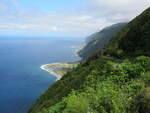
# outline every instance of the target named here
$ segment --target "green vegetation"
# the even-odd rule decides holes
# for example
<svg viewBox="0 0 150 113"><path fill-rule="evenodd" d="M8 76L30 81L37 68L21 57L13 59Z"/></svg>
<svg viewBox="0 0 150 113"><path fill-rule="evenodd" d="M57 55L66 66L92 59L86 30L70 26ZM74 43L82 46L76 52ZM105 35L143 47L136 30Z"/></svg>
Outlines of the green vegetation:
<svg viewBox="0 0 150 113"><path fill-rule="evenodd" d="M99 32L91 35L92 36L87 37L87 41L86 39L87 45L85 47L78 52L79 56L83 58L84 59L86 59L98 50L102 49L106 44L107 46L107 44L111 38L117 34L126 24L127 26L127 23L117 23L119 24L115 24L111 26L105 28Z"/></svg>
<svg viewBox="0 0 150 113"><path fill-rule="evenodd" d="M104 51L105 54L110 54L114 56L120 57L125 56L137 56L141 55L150 56L150 43L149 45L150 40L149 36L150 32L150 8L149 8L140 15L132 21L126 26L113 38L112 39L107 46Z"/></svg>
<svg viewBox="0 0 150 113"><path fill-rule="evenodd" d="M149 113L150 111L150 47L149 45L150 41L150 37L147 35L150 34L150 8L149 8L139 16L132 21L126 26L109 42L107 46L101 50L95 53L85 61L81 62L78 66L71 71L67 72L63 78L52 85L37 101L31 108L28 113Z"/></svg>
<svg viewBox="0 0 150 113"><path fill-rule="evenodd" d="M83 75L78 73L78 71L82 71L83 68L84 70L92 69L83 74L87 74L84 77L84 82L78 77L74 77L75 78L79 80L74 83L70 84L70 82L74 82L74 80L68 81L69 85L67 84L63 88L63 93L59 92L57 93L63 97L63 94L67 92L70 92L68 96L64 98L60 99L58 95L53 97L45 97L49 100L39 104L35 110L39 109L42 104L42 108L39 113L85 113L89 112L94 113L112 113L110 112L117 113L135 113L142 109L148 111L149 109L150 111L149 106L144 106L149 103L150 92L148 92L150 88L150 85L146 84L150 81L150 68L145 68L146 66L150 67L150 58L148 57L140 56L142 57L138 57L134 60L130 60L132 61L126 59L122 61L117 61L113 59L105 58L98 59L93 62L93 61L88 65L76 70L74 70L74 76L76 72L77 73L81 76ZM51 103L54 97L58 99L59 100L58 104L55 100L56 104ZM66 81L71 79L68 79L73 77L69 77L65 79ZM72 89L68 89L71 84ZM63 85L59 84L59 88ZM49 88L49 94L51 90ZM62 92L62 89L58 90ZM49 105L53 105L50 108ZM147 93L149 94L145 94L145 92ZM146 96L141 96L144 95Z"/></svg>

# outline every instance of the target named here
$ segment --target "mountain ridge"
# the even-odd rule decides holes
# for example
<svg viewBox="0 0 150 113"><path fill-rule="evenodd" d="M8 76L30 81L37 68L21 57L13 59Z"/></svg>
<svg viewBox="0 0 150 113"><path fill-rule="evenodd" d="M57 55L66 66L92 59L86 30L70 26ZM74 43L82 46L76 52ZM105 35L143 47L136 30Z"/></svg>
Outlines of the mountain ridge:
<svg viewBox="0 0 150 113"><path fill-rule="evenodd" d="M92 55L85 61L81 62L77 67L67 73L63 78L55 83L43 94L31 108L28 113L88 113L86 112L95 113L149 113L150 109L150 74L150 61L149 52L150 48L149 44L150 42L150 38L148 34L150 34L150 7L130 22L114 37L110 41L103 49L98 51Z"/></svg>
<svg viewBox="0 0 150 113"><path fill-rule="evenodd" d="M127 24L125 21L124 23L120 23L114 24L110 26L105 27L105 28L98 32L93 34L88 37L87 36L86 43L87 43L85 47L83 47L79 52L78 50L78 55L84 59L86 59L98 50L102 49L106 44L107 46L107 44L111 38L115 36L119 30L120 30Z"/></svg>

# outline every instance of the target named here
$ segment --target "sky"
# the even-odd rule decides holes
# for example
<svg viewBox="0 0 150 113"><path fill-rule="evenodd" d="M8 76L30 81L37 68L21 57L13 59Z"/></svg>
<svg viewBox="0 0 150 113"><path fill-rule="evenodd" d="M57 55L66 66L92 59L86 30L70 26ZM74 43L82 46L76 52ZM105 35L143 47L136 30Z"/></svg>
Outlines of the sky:
<svg viewBox="0 0 150 113"><path fill-rule="evenodd" d="M117 23L123 22L127 22L131 20L138 15L143 11L150 6L150 0L0 0L0 36L20 36L27 37L25 36L36 37L48 37L52 36L59 37L85 37L93 33L98 31L107 26Z"/></svg>

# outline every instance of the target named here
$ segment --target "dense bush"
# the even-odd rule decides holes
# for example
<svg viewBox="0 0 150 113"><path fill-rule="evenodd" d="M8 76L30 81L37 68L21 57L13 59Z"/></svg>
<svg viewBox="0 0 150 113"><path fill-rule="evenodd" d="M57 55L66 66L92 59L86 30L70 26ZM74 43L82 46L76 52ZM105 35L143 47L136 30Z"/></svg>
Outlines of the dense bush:
<svg viewBox="0 0 150 113"><path fill-rule="evenodd" d="M138 113L142 111L142 113L148 113L149 108L150 108L148 104L149 103L150 95L150 88L147 89L146 83L148 82L145 81L150 80L150 76L147 75L147 71L149 73L150 69L145 70L145 66L150 66L150 58L148 57L140 56L142 57L138 57L134 60L131 60L131 61L127 59L122 61L123 62L109 61L103 62L106 60L102 60L103 64L104 65L100 68L103 69L104 70L99 71L100 67L96 67L99 65L89 65L93 67L92 68L91 73L87 73L86 81L83 86L83 89L79 91L75 90L73 91L66 97L60 102L53 106L43 111L42 113L96 113ZM141 100L140 95L144 95L145 97ZM148 78L146 79L142 79L146 77ZM99 64L98 61L97 64Z"/></svg>

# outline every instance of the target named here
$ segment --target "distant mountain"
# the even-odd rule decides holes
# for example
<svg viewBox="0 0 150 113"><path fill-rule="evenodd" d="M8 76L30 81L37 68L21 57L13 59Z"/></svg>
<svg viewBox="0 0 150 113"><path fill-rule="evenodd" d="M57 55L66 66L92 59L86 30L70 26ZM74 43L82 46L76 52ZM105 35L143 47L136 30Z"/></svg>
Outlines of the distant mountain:
<svg viewBox="0 0 150 113"><path fill-rule="evenodd" d="M44 93L41 96L28 112L31 113L150 113L150 7L140 15L130 22L113 37L106 46L90 56L86 61L82 61L77 67L65 74L63 78L55 83Z"/></svg>
<svg viewBox="0 0 150 113"><path fill-rule="evenodd" d="M98 50L99 50L105 46L112 37L116 35L118 31L124 27L127 23L117 23L119 24L115 24L111 26L105 28L99 32L93 34L88 37L87 36L86 43L87 43L85 47L78 52L79 56L83 58L87 58L97 51Z"/></svg>
<svg viewBox="0 0 150 113"><path fill-rule="evenodd" d="M87 37L85 41L87 45L91 40L92 42L93 38L100 32L95 32L97 33L94 33Z"/></svg>

